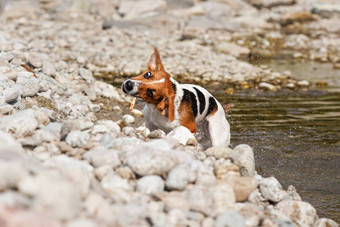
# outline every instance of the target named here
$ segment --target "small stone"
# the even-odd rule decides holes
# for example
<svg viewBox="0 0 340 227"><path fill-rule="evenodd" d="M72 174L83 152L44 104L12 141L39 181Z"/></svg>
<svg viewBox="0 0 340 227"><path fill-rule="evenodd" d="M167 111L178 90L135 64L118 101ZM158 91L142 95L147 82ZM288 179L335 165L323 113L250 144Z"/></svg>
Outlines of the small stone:
<svg viewBox="0 0 340 227"><path fill-rule="evenodd" d="M297 84L299 87L309 87L310 85L310 83L306 80L300 80L302 81L298 81Z"/></svg>
<svg viewBox="0 0 340 227"><path fill-rule="evenodd" d="M43 64L41 59L40 58L37 54L32 54L32 52L29 56L28 63L35 68L41 68Z"/></svg>
<svg viewBox="0 0 340 227"><path fill-rule="evenodd" d="M28 135L32 135L35 130L38 126L39 124L37 120L36 113L37 112L32 109L29 109L21 111L15 113L15 114L7 116L0 118L0 129L4 129L6 132L10 132L11 133L16 137L23 137Z"/></svg>
<svg viewBox="0 0 340 227"><path fill-rule="evenodd" d="M137 137L137 133L135 128L131 127L125 127L122 129L122 133L126 136L133 137Z"/></svg>
<svg viewBox="0 0 340 227"><path fill-rule="evenodd" d="M56 76L56 70L52 63L48 61L43 61L42 71L47 75L52 77Z"/></svg>
<svg viewBox="0 0 340 227"><path fill-rule="evenodd" d="M6 104L7 103L11 103L15 101L19 96L19 91L16 87L12 87L10 88L6 88L2 93L5 99Z"/></svg>
<svg viewBox="0 0 340 227"><path fill-rule="evenodd" d="M317 216L315 208L308 203L307 202L288 200L284 200L280 202L275 206L275 209L281 212L289 218L292 222L298 226L313 226L317 219Z"/></svg>
<svg viewBox="0 0 340 227"><path fill-rule="evenodd" d="M113 199L118 202L127 202L131 200L131 196L130 195L133 190L133 188L126 179L124 179L119 176L115 174L110 174L103 177L103 178L101 182L102 187L112 198Z"/></svg>
<svg viewBox="0 0 340 227"><path fill-rule="evenodd" d="M235 203L236 200L234 191L232 187L224 182L218 182L217 184L209 188L212 195L213 195L215 207L215 212L219 215L223 213L226 209L230 209L234 207Z"/></svg>
<svg viewBox="0 0 340 227"><path fill-rule="evenodd" d="M255 175L255 163L254 154L252 149L249 145L243 144L239 144L241 145L236 146L230 154L231 158L234 160L235 164L236 164L240 167L240 171L242 176L251 176L251 177Z"/></svg>
<svg viewBox="0 0 340 227"><path fill-rule="evenodd" d="M184 164L180 164L173 168L168 174L166 179L166 183L165 185L168 190L180 190L180 191L184 190L187 185L189 181L189 168L187 164L183 163Z"/></svg>
<svg viewBox="0 0 340 227"><path fill-rule="evenodd" d="M104 165L108 165L112 167L110 168L115 168L119 166L121 163L121 162L118 155L118 151L111 149L95 149L97 150L93 150L86 152L83 156L83 158L89 161L94 167L98 167Z"/></svg>
<svg viewBox="0 0 340 227"><path fill-rule="evenodd" d="M97 223L93 220L86 218L78 218L80 219L76 219L71 221L67 223L66 227L96 227L98 226L97 224L99 223Z"/></svg>
<svg viewBox="0 0 340 227"><path fill-rule="evenodd" d="M94 78L91 71L87 69L83 68L79 68L78 73L79 71L79 74L86 82L90 84L94 82L95 79Z"/></svg>
<svg viewBox="0 0 340 227"><path fill-rule="evenodd" d="M2 103L4 104L0 104L0 114L4 115L8 114L12 112L14 108L13 105L10 105L6 103Z"/></svg>
<svg viewBox="0 0 340 227"><path fill-rule="evenodd" d="M184 195L189 205L190 209L190 210L203 213L204 214L208 216L212 215L213 212L215 207L214 200L213 195L214 197L214 193L210 193L213 192L209 190L209 188L202 185L194 185L192 188L184 191Z"/></svg>
<svg viewBox="0 0 340 227"><path fill-rule="evenodd" d="M75 131L71 131L67 136L65 140L67 143L73 147L84 147L87 143L90 138L90 137L89 133L80 131L81 130L73 130Z"/></svg>
<svg viewBox="0 0 340 227"><path fill-rule="evenodd" d="M242 202L248 199L248 197L257 187L258 186L256 181L254 178L250 177L244 177L234 176L230 176L223 181L227 183L233 188L235 195L237 203L238 202Z"/></svg>
<svg viewBox="0 0 340 227"><path fill-rule="evenodd" d="M131 124L135 123L135 118L132 116L127 114L123 116L123 121L127 124Z"/></svg>
<svg viewBox="0 0 340 227"><path fill-rule="evenodd" d="M110 133L105 133L100 139L100 141L99 141L101 145L107 148L109 148L113 147L115 143L114 141L116 137Z"/></svg>
<svg viewBox="0 0 340 227"><path fill-rule="evenodd" d="M38 93L40 89L39 80L34 78L30 79L22 78L18 78L17 81L17 85L19 85L20 89L20 93L21 97L30 97L34 96Z"/></svg>
<svg viewBox="0 0 340 227"><path fill-rule="evenodd" d="M183 126L179 126L172 130L166 137L167 141L174 146L183 145L183 146L190 145L196 145L197 143L197 141L193 134L191 133L189 129Z"/></svg>
<svg viewBox="0 0 340 227"><path fill-rule="evenodd" d="M284 199L286 199L288 198L288 194L287 192L283 190L281 185L277 180L277 179L273 177L268 177L270 178L263 178L260 183L260 190L264 198L265 198L273 202L278 202Z"/></svg>
<svg viewBox="0 0 340 227"><path fill-rule="evenodd" d="M165 132L159 129L151 131L148 135L148 138L153 139L161 138L165 137L166 133L165 135Z"/></svg>
<svg viewBox="0 0 340 227"><path fill-rule="evenodd" d="M216 162L214 166L214 173L217 179L225 179L229 177L230 176L240 176L240 169L237 165L233 164L225 164Z"/></svg>
<svg viewBox="0 0 340 227"><path fill-rule="evenodd" d="M215 227L227 227L225 226L232 227L246 227L246 225L244 219L239 212L232 210L227 210L222 214L218 216L215 223Z"/></svg>
<svg viewBox="0 0 340 227"><path fill-rule="evenodd" d="M120 166L122 167L118 167L115 171L121 178L128 179L135 179L136 177L132 170L127 166Z"/></svg>
<svg viewBox="0 0 340 227"><path fill-rule="evenodd" d="M164 182L161 177L154 175L148 175L150 176L145 176L141 178L137 181L136 190L143 193L148 194L156 194L163 191L164 189Z"/></svg>
<svg viewBox="0 0 340 227"><path fill-rule="evenodd" d="M262 82L259 84L259 88L264 90L271 91L277 91L277 87L274 85L270 84L266 82Z"/></svg>
<svg viewBox="0 0 340 227"><path fill-rule="evenodd" d="M223 158L226 159L230 157L230 155L231 151L233 150L227 147L212 147L208 149L205 152L206 155L208 156L212 156L216 158L217 159Z"/></svg>
<svg viewBox="0 0 340 227"><path fill-rule="evenodd" d="M319 219L318 219L314 225L314 227L338 227L339 225L334 221L330 219L326 218L321 218Z"/></svg>
<svg viewBox="0 0 340 227"><path fill-rule="evenodd" d="M139 117L143 117L144 116L143 112L137 109L133 109L131 112L134 116Z"/></svg>

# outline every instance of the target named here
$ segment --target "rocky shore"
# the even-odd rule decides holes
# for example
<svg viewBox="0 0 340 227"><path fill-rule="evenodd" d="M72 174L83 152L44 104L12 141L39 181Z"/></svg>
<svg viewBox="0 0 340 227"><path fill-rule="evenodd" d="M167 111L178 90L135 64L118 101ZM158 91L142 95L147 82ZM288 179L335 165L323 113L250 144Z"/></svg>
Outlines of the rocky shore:
<svg viewBox="0 0 340 227"><path fill-rule="evenodd" d="M214 86L227 86L228 90L258 88L267 90L308 88L309 81L295 81L290 72L283 74L271 71L264 66L257 67L239 59L259 54L270 53L279 42L282 49L295 51L293 55L298 59L326 60L339 65L340 29L338 22L339 7L332 7L320 1L273 0L223 1L176 1L152 0L130 1L70 1L14 0L8 2L0 0L0 27L0 222L2 226L174 226L338 226L336 222L318 215L314 207L301 199L294 186L284 189L274 177L263 177L256 173L253 150L249 145L242 144L232 148L210 148L205 151L186 128L179 127L167 135L159 130L150 132L143 124L143 115L139 107L129 113L128 108L131 97L125 96L119 88L102 81L103 79L118 84L126 77L138 74L144 70L153 45L159 48L166 70L179 80Z"/></svg>

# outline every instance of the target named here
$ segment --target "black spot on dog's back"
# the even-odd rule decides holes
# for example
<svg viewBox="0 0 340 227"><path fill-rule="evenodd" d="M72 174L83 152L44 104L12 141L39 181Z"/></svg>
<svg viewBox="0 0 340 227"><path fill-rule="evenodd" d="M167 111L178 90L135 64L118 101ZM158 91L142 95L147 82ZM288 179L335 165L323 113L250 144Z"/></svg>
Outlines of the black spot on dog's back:
<svg viewBox="0 0 340 227"><path fill-rule="evenodd" d="M205 97L203 93L198 89L195 86L194 89L195 89L198 96L199 104L200 114L202 114L204 112L206 103L205 101Z"/></svg>
<svg viewBox="0 0 340 227"><path fill-rule="evenodd" d="M183 94L182 101L186 101L190 103L193 113L194 117L198 116L197 115L198 110L197 106L197 102L196 97L194 93L186 89L183 89Z"/></svg>

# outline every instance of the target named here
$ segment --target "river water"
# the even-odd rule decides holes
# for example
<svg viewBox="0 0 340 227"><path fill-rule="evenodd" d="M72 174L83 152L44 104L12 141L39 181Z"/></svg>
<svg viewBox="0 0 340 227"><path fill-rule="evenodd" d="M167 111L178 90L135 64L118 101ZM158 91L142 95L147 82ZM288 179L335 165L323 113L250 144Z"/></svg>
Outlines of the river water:
<svg viewBox="0 0 340 227"><path fill-rule="evenodd" d="M252 91L240 91L228 96L221 91L215 93L216 97L223 103L230 103L235 105L230 112L228 118L231 125L232 139L231 138L232 147L242 143L248 143L254 150L256 162L256 170L265 177L274 176L280 181L285 189L290 185L294 185L303 200L310 202L317 210L319 217L328 217L340 223L340 70L334 70L330 64L310 63L290 63L286 61L273 61L266 63L269 67L282 72L288 69L293 73L294 78L306 79L313 82L321 80L329 82L329 86L321 90L315 87L308 91L284 91L274 92Z"/></svg>

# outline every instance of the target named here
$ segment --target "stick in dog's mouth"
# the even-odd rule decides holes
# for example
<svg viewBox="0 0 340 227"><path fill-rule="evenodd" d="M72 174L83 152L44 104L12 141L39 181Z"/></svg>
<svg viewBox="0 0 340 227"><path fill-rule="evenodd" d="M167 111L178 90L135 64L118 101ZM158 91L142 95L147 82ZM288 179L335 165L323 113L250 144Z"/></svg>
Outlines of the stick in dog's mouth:
<svg viewBox="0 0 340 227"><path fill-rule="evenodd" d="M133 110L136 103L137 98L135 97L133 97L131 103L130 108L129 106L129 111L132 111Z"/></svg>

